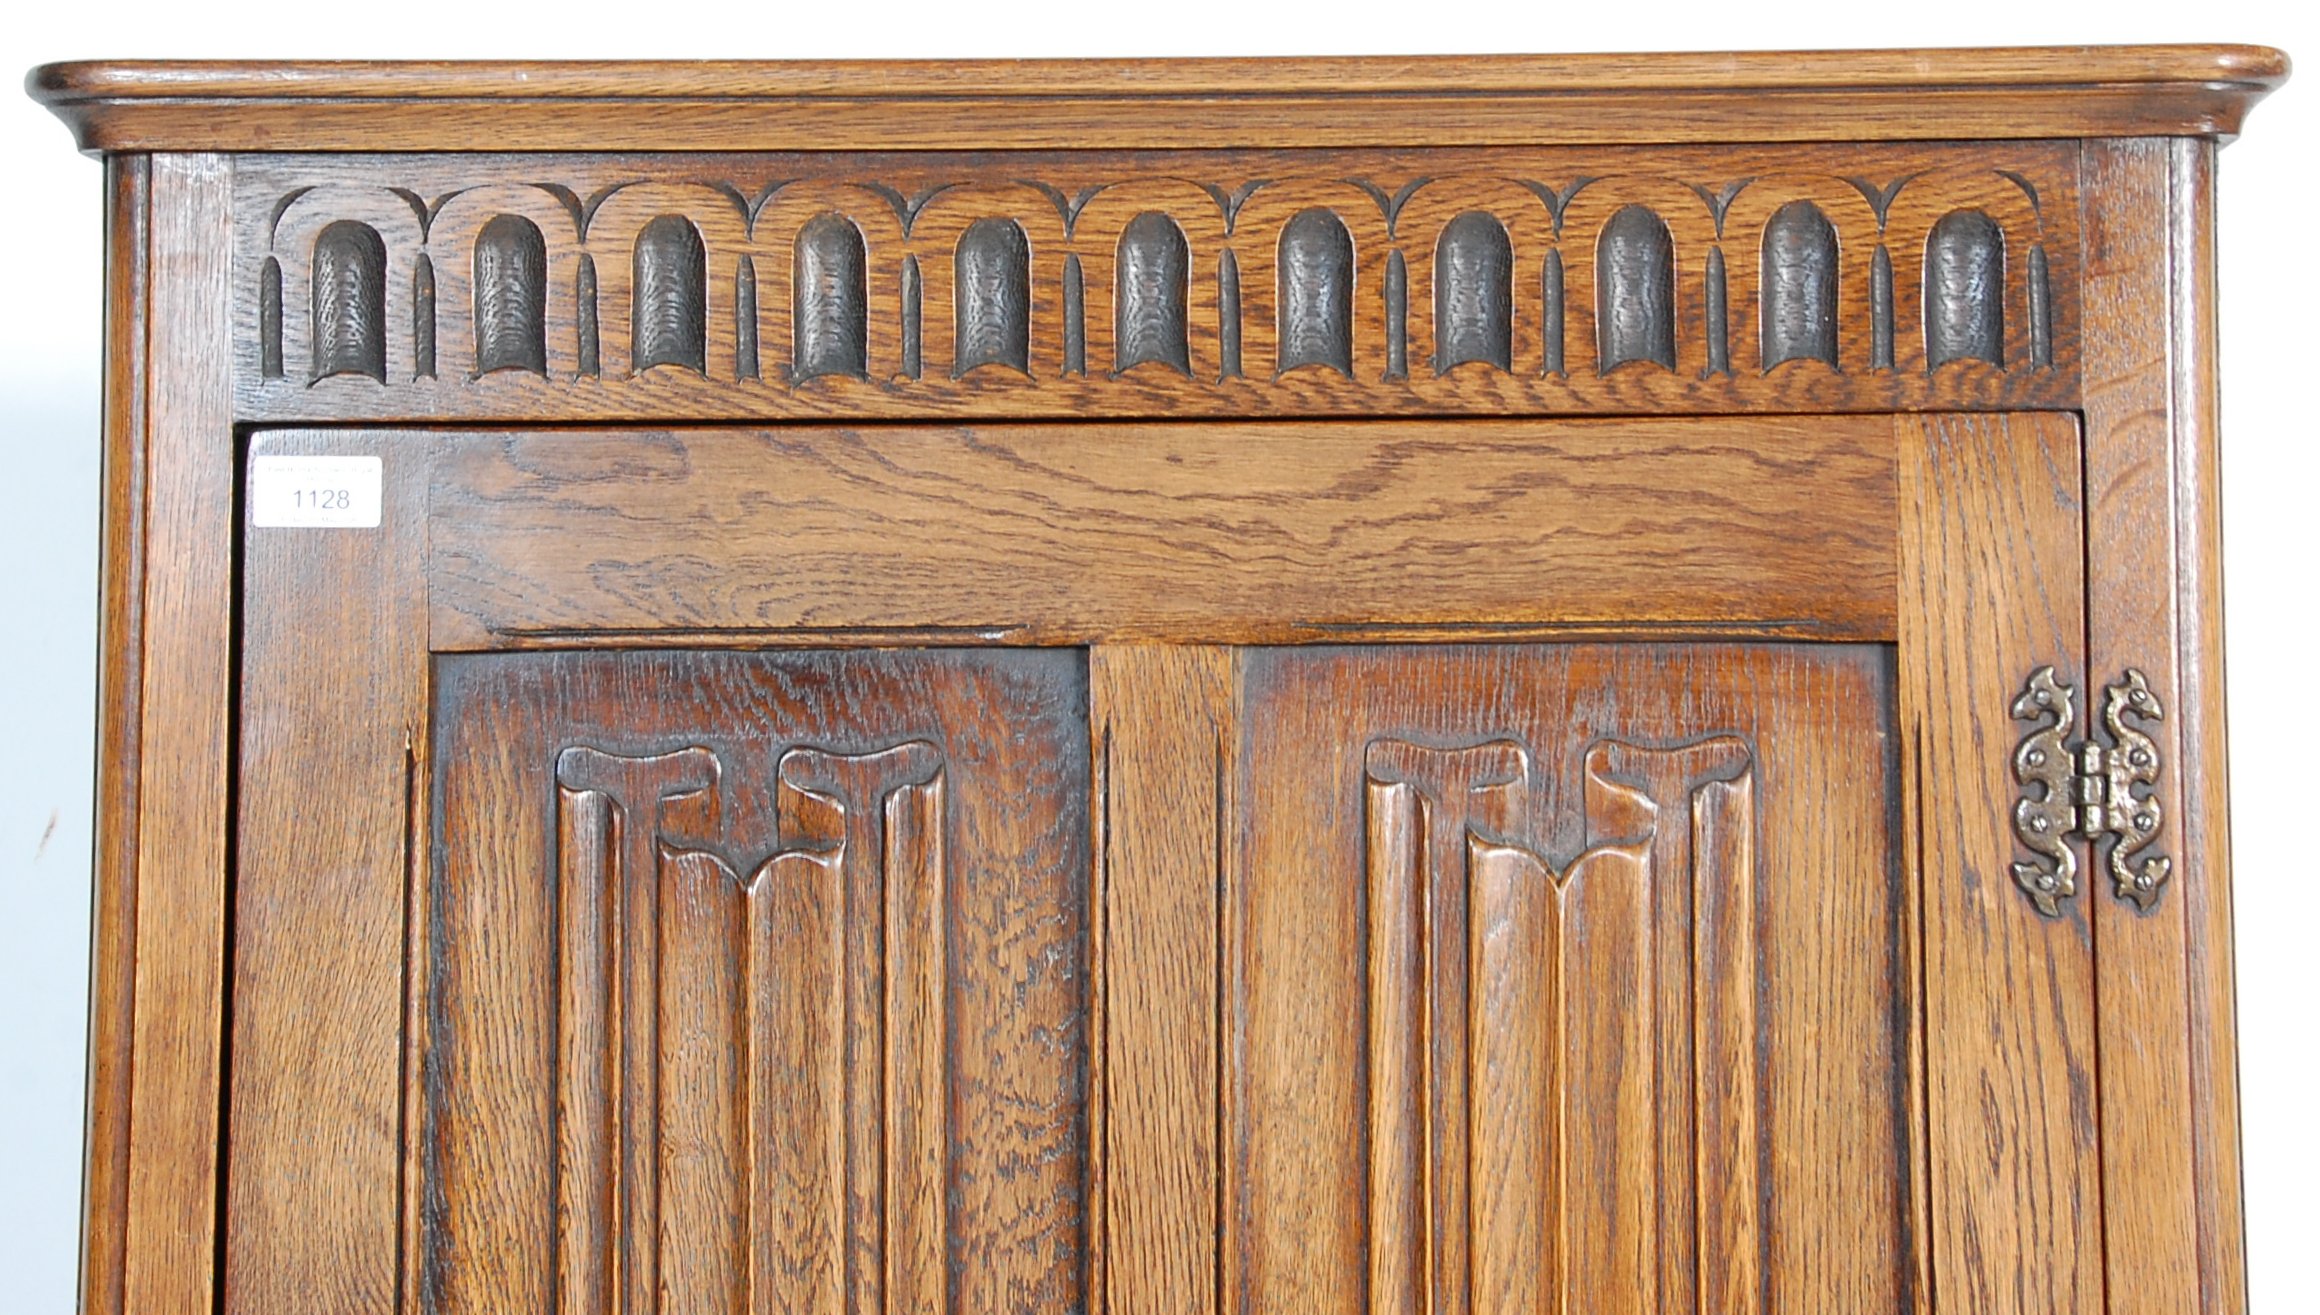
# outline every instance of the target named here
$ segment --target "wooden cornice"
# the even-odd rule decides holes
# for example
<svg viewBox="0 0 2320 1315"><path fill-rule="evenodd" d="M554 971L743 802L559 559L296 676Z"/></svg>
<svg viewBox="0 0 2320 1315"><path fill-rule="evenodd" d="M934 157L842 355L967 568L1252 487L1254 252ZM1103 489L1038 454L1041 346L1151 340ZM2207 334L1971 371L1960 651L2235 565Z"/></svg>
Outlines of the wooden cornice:
<svg viewBox="0 0 2320 1315"><path fill-rule="evenodd" d="M1057 149L1530 146L1708 142L1879 141L2236 135L2248 108L2287 77L2288 58L2269 47L2188 45L1857 52L1364 58L919 62L86 62L45 65L28 76L29 92L68 122L85 151L520 151Z"/></svg>

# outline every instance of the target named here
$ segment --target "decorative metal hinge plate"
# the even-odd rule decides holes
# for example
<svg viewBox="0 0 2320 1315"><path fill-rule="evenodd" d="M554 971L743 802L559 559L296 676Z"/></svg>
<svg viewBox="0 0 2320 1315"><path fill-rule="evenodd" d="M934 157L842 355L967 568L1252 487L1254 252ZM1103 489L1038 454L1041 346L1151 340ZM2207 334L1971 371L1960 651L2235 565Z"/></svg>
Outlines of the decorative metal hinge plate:
<svg viewBox="0 0 2320 1315"><path fill-rule="evenodd" d="M2158 746L2148 733L2126 722L2129 715L2147 723L2159 721L2164 711L2142 672L2132 668L2105 689L2102 723L2111 743L2070 744L2066 737L2076 724L2076 691L2046 665L2033 672L2011 710L2017 720L2045 722L2025 736L2014 751L2014 773L2024 790L2013 811L2017 837L2036 857L2011 867L2017 882L2043 915L2060 916L2060 901L2077 893L2078 856L2070 840L2075 836L2093 846L2109 838L2108 866L2115 895L2146 911L2155 905L2172 872L2169 857L2141 854L2162 828L2161 806L2153 788L2159 769Z"/></svg>

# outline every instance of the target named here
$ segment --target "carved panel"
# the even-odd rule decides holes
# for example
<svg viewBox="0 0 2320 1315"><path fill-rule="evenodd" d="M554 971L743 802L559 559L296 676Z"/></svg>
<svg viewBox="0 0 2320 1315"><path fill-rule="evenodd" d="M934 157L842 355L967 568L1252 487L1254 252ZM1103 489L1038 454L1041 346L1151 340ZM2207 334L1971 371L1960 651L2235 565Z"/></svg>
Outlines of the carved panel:
<svg viewBox="0 0 2320 1315"><path fill-rule="evenodd" d="M683 215L663 214L646 225L634 245L632 360L637 373L661 365L677 365L701 374L705 369L707 305L705 251L698 229Z"/></svg>
<svg viewBox="0 0 2320 1315"><path fill-rule="evenodd" d="M1597 311L1599 331L1598 368L1605 373L1631 362L1652 362L1672 369L1675 364L1675 313L1674 254L1669 229L1656 212L1641 204L1631 204L1619 210L1604 226L1597 248Z"/></svg>
<svg viewBox="0 0 2320 1315"><path fill-rule="evenodd" d="M2005 245L2002 229L1985 213L1978 210L1956 210L1938 222L1928 240L1925 281L1925 329L1928 369L1960 360L1978 360L2002 366L2005 361L2004 311Z"/></svg>
<svg viewBox="0 0 2320 1315"><path fill-rule="evenodd" d="M1086 690L1076 653L583 654L450 661L443 674L439 848L422 920L430 949L414 977L420 1038L413 1260L422 1309L443 1313L524 1309L583 1315L800 1310L869 1315L1008 1309L1062 1314L1086 1308L1092 1181Z"/></svg>
<svg viewBox="0 0 2320 1315"><path fill-rule="evenodd" d="M317 381L343 374L363 375L383 384L386 377L386 250L377 231L359 221L344 220L331 223L316 236L312 256L312 378ZM271 276L267 286L277 286ZM277 290L274 305L280 307Z"/></svg>
<svg viewBox="0 0 2320 1315"><path fill-rule="evenodd" d="M801 230L795 244L794 313L794 378L801 381L832 375L863 378L867 371L867 304L865 258L862 233L847 216L830 212L813 218Z"/></svg>
<svg viewBox="0 0 2320 1315"><path fill-rule="evenodd" d="M2075 147L2023 142L1979 147L1512 149L1433 152L1422 175L1403 157L1364 151L634 157L239 158L237 258L243 327L237 399L247 420L503 417L574 419L843 416L1318 415L2070 407L2077 403ZM351 321L317 312L310 277L322 231L341 221L367 226L383 243L386 340L334 374L269 375L269 342L299 360ZM531 223L545 242L544 370L481 367L493 329L482 230L504 218ZM416 315L413 270L431 261L439 316ZM435 378L417 367L423 323L451 368ZM1981 215L1998 234L1964 234L1951 214Z"/></svg>
<svg viewBox="0 0 2320 1315"><path fill-rule="evenodd" d="M1466 362L1485 362L1503 370L1510 368L1512 331L1511 249L1504 226L1486 212L1470 211L1449 221L1436 247L1434 295L1437 373L1444 373Z"/></svg>
<svg viewBox="0 0 2320 1315"><path fill-rule="evenodd" d="M498 215L485 224L474 247L475 372L484 375L500 369L515 369L543 375L547 372L546 342L547 264L546 243L537 225L519 215Z"/></svg>
<svg viewBox="0 0 2320 1315"><path fill-rule="evenodd" d="M1910 1141L1902 898L1886 794L1894 780L1884 659L1874 649L1507 645L1278 651L1248 657L1245 744L1231 791L1248 800L1228 927L1227 1308L1397 1315L1567 1310L1623 1314L1908 1308L1914 1269L1911 1207L1922 1154Z"/></svg>
<svg viewBox="0 0 2320 1315"><path fill-rule="evenodd" d="M1021 225L1008 218L983 218L972 223L957 244L955 289L956 345L952 374L957 378L986 363L1002 365L1023 373L1029 372L1031 295L1029 246Z"/></svg>
<svg viewBox="0 0 2320 1315"><path fill-rule="evenodd" d="M1310 207L1291 218L1281 229L1278 256L1278 369L1283 372L1309 365L1326 366L1350 378L1352 370L1354 254L1351 237L1342 220L1326 207Z"/></svg>
<svg viewBox="0 0 2320 1315"><path fill-rule="evenodd" d="M1806 200L1785 204L1766 226L1762 244L1763 366L1766 370L1790 360L1811 359L1838 366L1839 249L1835 230L1819 207Z"/></svg>
<svg viewBox="0 0 2320 1315"><path fill-rule="evenodd" d="M1158 362L1190 375L1187 299L1190 255L1183 230L1162 211L1144 211L1129 222L1119 239L1115 296L1116 372L1123 373L1144 362Z"/></svg>

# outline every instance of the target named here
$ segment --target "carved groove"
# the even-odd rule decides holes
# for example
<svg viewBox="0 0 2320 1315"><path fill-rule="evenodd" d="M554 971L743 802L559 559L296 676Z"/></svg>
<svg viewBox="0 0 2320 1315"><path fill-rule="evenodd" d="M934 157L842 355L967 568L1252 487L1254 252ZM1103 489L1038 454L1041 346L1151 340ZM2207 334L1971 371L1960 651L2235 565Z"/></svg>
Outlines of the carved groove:
<svg viewBox="0 0 2320 1315"><path fill-rule="evenodd" d="M923 293L920 268L915 254L904 257L901 273L900 302L900 324L902 355L902 375L914 381L922 376L922 335Z"/></svg>
<svg viewBox="0 0 2320 1315"><path fill-rule="evenodd" d="M1599 328L1598 371L1605 374L1630 361L1648 361L1672 369L1675 363L1673 245L1668 227L1652 209L1635 203L1620 209L1605 225L1597 246L1597 313Z"/></svg>
<svg viewBox="0 0 2320 1315"><path fill-rule="evenodd" d="M1084 286L1081 262L1076 254L1069 254L1065 260L1063 294L1063 375L1068 376L1086 376Z"/></svg>
<svg viewBox="0 0 2320 1315"><path fill-rule="evenodd" d="M958 242L955 255L955 356L952 373L955 379L982 365L1000 365L1028 375L1031 295L1028 240L1021 226L1011 219L984 218L970 225Z"/></svg>
<svg viewBox="0 0 2320 1315"><path fill-rule="evenodd" d="M436 288L433 264L430 256L422 252L414 264L412 297L414 378L434 378L436 373Z"/></svg>
<svg viewBox="0 0 2320 1315"><path fill-rule="evenodd" d="M1888 248L1880 242L1873 252L1870 293L1870 304L1872 328L1871 368L1877 370L1892 370L1894 366L1895 313L1893 299L1893 272Z"/></svg>
<svg viewBox="0 0 2320 1315"><path fill-rule="evenodd" d="M577 357L577 373L585 378L601 376L598 298L598 279L593 257L585 253L580 256L575 276Z"/></svg>
<svg viewBox="0 0 2320 1315"><path fill-rule="evenodd" d="M2053 365L2052 315L2047 256L2043 243L2032 247L2028 262L2027 286L2030 336L2030 363L2036 369L2051 369Z"/></svg>
<svg viewBox="0 0 2320 1315"><path fill-rule="evenodd" d="M1336 214L1325 207L1313 207L1299 212L1282 227L1277 256L1277 373L1311 365L1323 366L1352 377L1352 342L1354 255L1350 234Z"/></svg>
<svg viewBox="0 0 2320 1315"><path fill-rule="evenodd" d="M1159 211L1144 211L1129 222L1118 243L1115 306L1115 373L1123 373L1145 362L1161 362L1180 373L1190 375L1187 301L1189 282L1189 249L1182 230L1170 217Z"/></svg>
<svg viewBox="0 0 2320 1315"><path fill-rule="evenodd" d="M1836 367L1838 360L1837 312L1839 284L1838 247L1835 229L1821 209L1810 201L1794 201L1779 208L1765 228L1761 253L1762 367L1767 370L1790 360L1814 359Z"/></svg>
<svg viewBox="0 0 2320 1315"><path fill-rule="evenodd" d="M342 374L364 375L384 384L386 376L385 288L386 247L376 230L359 221L341 220L327 225L316 239L313 256L312 297L312 378L318 380Z"/></svg>
<svg viewBox="0 0 2320 1315"><path fill-rule="evenodd" d="M1387 342L1387 358L1383 378L1388 381L1407 379L1407 277L1406 260L1401 250L1397 249L1389 253L1383 287L1383 295Z"/></svg>
<svg viewBox="0 0 2320 1315"><path fill-rule="evenodd" d="M1541 291L1543 375L1547 377L1563 377L1566 373L1565 338L1565 280L1561 252L1557 249L1548 251L1542 264Z"/></svg>
<svg viewBox="0 0 2320 1315"><path fill-rule="evenodd" d="M1729 359L1728 293L1724 256L1720 246L1710 248L1704 279L1704 313L1708 361L1702 378L1731 374Z"/></svg>
<svg viewBox="0 0 2320 1315"><path fill-rule="evenodd" d="M1218 263L1219 381L1242 376L1241 345L1241 309L1237 257L1229 248L1220 253Z"/></svg>
<svg viewBox="0 0 2320 1315"><path fill-rule="evenodd" d="M861 231L846 216L828 211L806 222L795 242L793 377L799 381L825 376L867 377L867 333L866 250Z"/></svg>
<svg viewBox="0 0 2320 1315"><path fill-rule="evenodd" d="M1436 373L1446 373L1460 364L1483 361L1502 371L1511 369L1512 333L1512 248L1506 228L1493 216L1483 211L1466 211L1448 222L1438 240L1434 265Z"/></svg>
<svg viewBox="0 0 2320 1315"><path fill-rule="evenodd" d="M635 242L634 261L632 344L633 369L640 373L655 366L674 365L705 374L706 332L706 251L698 229L683 215L664 214L647 223Z"/></svg>
<svg viewBox="0 0 2320 1315"><path fill-rule="evenodd" d="M263 262L260 274L260 308L259 317L261 378L281 379L284 375L282 344L282 276L279 260L269 255Z"/></svg>
<svg viewBox="0 0 2320 1315"><path fill-rule="evenodd" d="M502 213L485 224L475 244L473 259L473 288L476 355L475 369L479 376L508 368L542 375L546 374L546 327L547 254L544 238L537 226L522 216Z"/></svg>
<svg viewBox="0 0 2320 1315"><path fill-rule="evenodd" d="M760 378L761 370L759 347L758 294L753 257L743 254L737 262L735 286L735 353L737 378L747 380Z"/></svg>
<svg viewBox="0 0 2320 1315"><path fill-rule="evenodd" d="M1970 209L1951 212L1936 224L1928 239L1925 272L1925 325L1928 369L1959 360L1973 359L2004 367L2003 316L2004 238L1998 224L1984 212Z"/></svg>

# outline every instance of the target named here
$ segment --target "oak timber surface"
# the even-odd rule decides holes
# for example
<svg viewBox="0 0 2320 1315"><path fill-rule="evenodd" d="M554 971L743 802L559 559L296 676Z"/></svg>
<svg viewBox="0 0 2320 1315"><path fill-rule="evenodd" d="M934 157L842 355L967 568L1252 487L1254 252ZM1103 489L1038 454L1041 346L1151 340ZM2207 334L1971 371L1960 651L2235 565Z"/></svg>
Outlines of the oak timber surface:
<svg viewBox="0 0 2320 1315"><path fill-rule="evenodd" d="M1069 643L1139 637L1191 642L1385 633L1411 638L1467 627L1502 636L1561 628L1788 633L1833 638L1890 637L1895 479L1890 421L1865 417L1801 421L1341 424L727 430L410 435L397 443L399 461L435 453L429 536L433 636L438 649L558 644L593 636L633 643L810 642L970 633L981 642Z"/></svg>
<svg viewBox="0 0 2320 1315"><path fill-rule="evenodd" d="M87 150L786 149L805 139L825 149L865 149L1293 145L1490 145L1630 141L1903 140L2235 133L2247 107L2286 77L2286 57L2260 46L2159 46L1892 52L1442 57L1405 59L737 63L60 64L33 71L28 87L73 124Z"/></svg>

